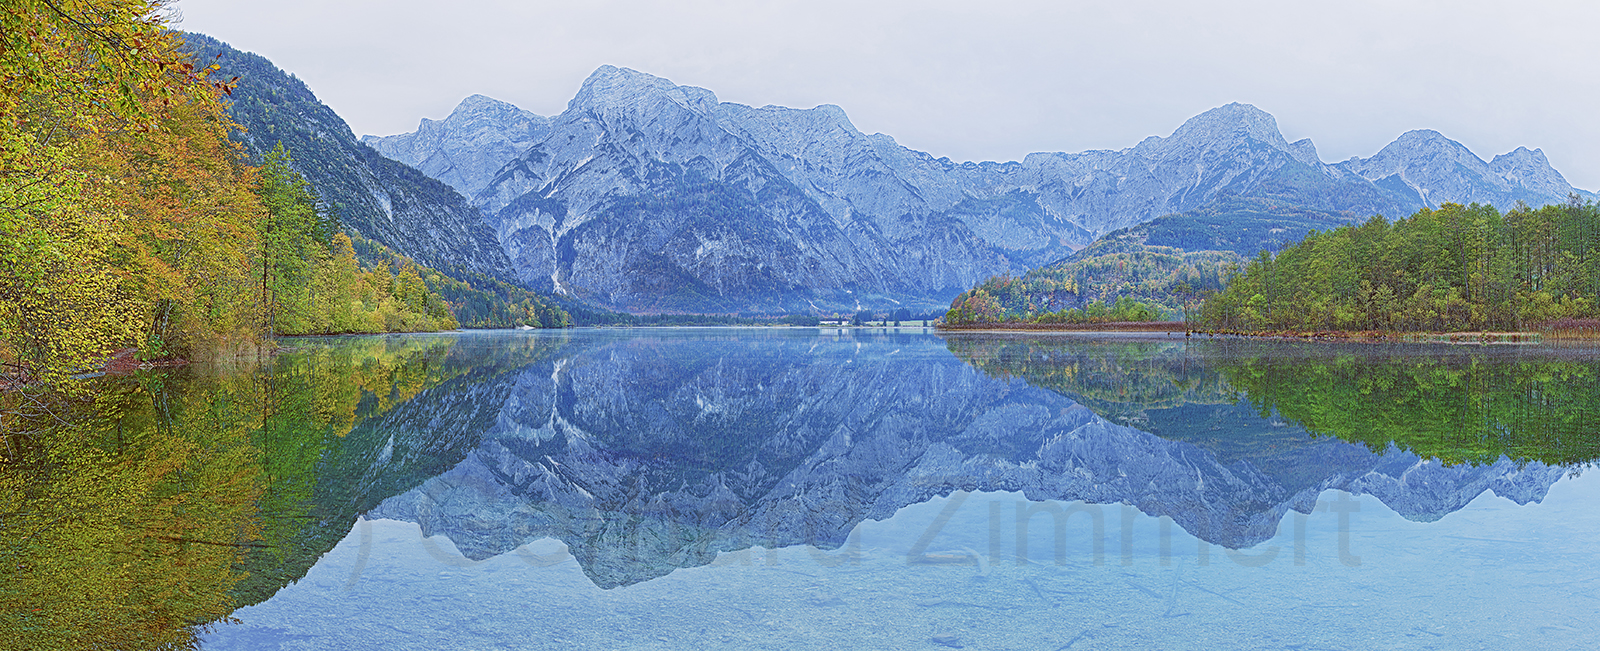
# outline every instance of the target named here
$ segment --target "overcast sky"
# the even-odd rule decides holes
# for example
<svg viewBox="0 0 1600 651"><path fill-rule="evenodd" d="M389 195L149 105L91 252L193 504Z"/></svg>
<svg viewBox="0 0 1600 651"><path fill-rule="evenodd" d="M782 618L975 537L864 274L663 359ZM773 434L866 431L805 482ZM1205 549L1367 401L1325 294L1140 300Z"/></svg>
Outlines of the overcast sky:
<svg viewBox="0 0 1600 651"><path fill-rule="evenodd" d="M265 56L303 80L360 135L412 132L421 117L442 118L465 96L479 92L546 116L561 112L586 77L602 63L627 67L714 91L722 101L807 108L826 103L842 106L859 130L890 134L905 146L958 160L1018 160L1028 152L1126 148L1151 135L1167 136L1188 117L1232 101L1250 103L1274 115L1288 140L1311 137L1326 162L1371 155L1407 129L1432 128L1464 144L1485 160L1518 147L1540 148L1575 187L1600 190L1600 90L1594 66L1600 59L1600 4L1522 0L1518 2L1369 0L1225 2L1113 0L1057 1L673 0L668 2L501 0L180 0L181 29L200 32Z"/></svg>

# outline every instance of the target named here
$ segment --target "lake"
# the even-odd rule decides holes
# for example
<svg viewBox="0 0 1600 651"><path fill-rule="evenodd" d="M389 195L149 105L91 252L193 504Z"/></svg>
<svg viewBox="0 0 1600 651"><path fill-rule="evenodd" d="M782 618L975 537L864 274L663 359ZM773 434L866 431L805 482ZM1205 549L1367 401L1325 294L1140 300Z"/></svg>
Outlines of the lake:
<svg viewBox="0 0 1600 651"><path fill-rule="evenodd" d="M114 640L130 646L184 639L193 623L202 649L880 648L885 649L1587 649L1600 618L1600 477L1589 470L1600 451L1600 350L1594 347L1304 343L1153 335L938 333L908 329L688 328L457 333L289 340L290 351L260 364L155 371L105 379L96 405L78 411L75 428L37 437L5 463L3 603L12 640Z"/></svg>

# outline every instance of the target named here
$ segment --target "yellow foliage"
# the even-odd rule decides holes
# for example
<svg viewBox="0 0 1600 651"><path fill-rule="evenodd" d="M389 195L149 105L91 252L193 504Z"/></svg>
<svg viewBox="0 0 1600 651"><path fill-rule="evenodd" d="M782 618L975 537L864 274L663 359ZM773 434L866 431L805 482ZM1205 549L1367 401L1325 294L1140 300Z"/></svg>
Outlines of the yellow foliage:
<svg viewBox="0 0 1600 651"><path fill-rule="evenodd" d="M200 107L202 113L217 115L216 87L179 52L181 43L166 27L162 3L141 0L14 0L0 5L0 343L0 355L29 379L54 384L115 348L135 342L148 316L137 302L150 287L171 285L175 275L158 265L143 267L136 282L120 264L129 226L124 198L140 195L125 175L107 171L101 151L142 138L183 137L171 130L173 107Z"/></svg>
<svg viewBox="0 0 1600 651"><path fill-rule="evenodd" d="M207 410L209 401L249 403L247 382L220 390L175 395L157 388L127 384L101 394L93 408L99 415L77 425L55 429L0 467L0 512L8 513L4 571L0 569L0 630L6 631L4 648L151 648L193 645L192 624L223 618L235 606L228 592L241 577L235 569L247 545L258 536L253 504L260 491L255 450L247 444L254 410ZM224 418L177 419L172 414L204 410Z"/></svg>

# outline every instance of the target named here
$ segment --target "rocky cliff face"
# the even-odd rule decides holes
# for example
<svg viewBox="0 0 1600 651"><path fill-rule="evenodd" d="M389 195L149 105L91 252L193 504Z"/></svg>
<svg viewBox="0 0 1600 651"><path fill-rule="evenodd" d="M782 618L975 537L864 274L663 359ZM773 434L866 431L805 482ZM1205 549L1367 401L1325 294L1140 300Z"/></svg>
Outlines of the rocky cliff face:
<svg viewBox="0 0 1600 651"><path fill-rule="evenodd" d="M1016 183L1040 187L1046 205L1061 213L1078 215L1085 227L1097 235L1171 214L1198 210L1227 197L1283 197L1304 208L1367 214L1397 210L1398 198L1355 175L1321 164L1309 139L1290 144L1282 137L1272 116L1252 106L1236 103L1213 109L1187 121L1168 138L1150 137L1132 148L1114 152L1054 153L1032 154L1024 160L1025 176Z"/></svg>
<svg viewBox="0 0 1600 651"><path fill-rule="evenodd" d="M957 164L902 147L887 136L861 134L837 106L801 110L719 103L711 92L624 69L605 67L596 72L551 127L551 135L510 163L474 201L488 210L521 278L612 306L636 310L855 308L862 299L885 306L885 299L940 304L952 293L996 273L1021 270L1054 261L1109 230L1202 206L1232 193L1295 194L1318 206L1358 213L1392 209L1398 199L1357 175L1321 165L1310 142L1285 143L1271 116L1246 105L1229 105L1196 117L1169 138L1153 138L1122 152L1030 155L1023 163Z"/></svg>
<svg viewBox="0 0 1600 651"><path fill-rule="evenodd" d="M500 239L524 280L616 308L640 311L801 311L857 309L861 302L921 301L928 308L969 281L1012 266L1003 253L979 240L958 219L923 213L900 214L892 229L848 206L830 214L788 171L791 162L772 160L721 116L725 111L710 93L622 69L604 68L589 79L567 110L553 120L551 135L505 167L493 183L474 199L493 215Z"/></svg>
<svg viewBox="0 0 1600 651"><path fill-rule="evenodd" d="M1371 180L1377 185L1407 196L1412 202L1434 208L1446 202L1492 204L1504 212L1523 202L1533 207L1565 201L1572 192L1592 198L1591 194L1577 191L1551 166L1541 150L1520 147L1486 163L1462 145L1433 130L1415 130L1404 134L1368 159L1352 158L1335 166Z"/></svg>
<svg viewBox="0 0 1600 651"><path fill-rule="evenodd" d="M1172 440L1110 422L1060 394L987 375L916 339L885 337L856 343L793 338L764 341L680 338L605 343L572 349L570 357L525 368L483 443L450 471L387 501L368 515L418 522L426 535L447 535L468 558L484 559L546 536L563 540L597 586L625 586L713 560L717 553L759 546L775 548L804 543L834 549L862 520L887 518L905 506L955 491L1021 491L1030 499L1132 504L1149 515L1166 515L1200 538L1232 549L1269 539L1288 510L1310 511L1320 491L1332 488L1374 495L1409 519L1429 521L1461 508L1486 489L1520 503L1537 501L1564 471L1537 463L1447 467L1392 448L1382 454L1334 439L1276 433L1272 451L1246 459L1217 457L1204 442ZM1247 404L1236 417L1262 421Z"/></svg>
<svg viewBox="0 0 1600 651"><path fill-rule="evenodd" d="M550 132L550 119L482 95L473 95L463 100L445 120L435 121L424 118L415 132L387 137L363 136L360 141L387 157L399 161L449 185L462 195L471 196L483 190L505 164L545 138Z"/></svg>
<svg viewBox="0 0 1600 651"><path fill-rule="evenodd" d="M451 188L358 142L345 122L316 98L305 84L256 54L241 52L209 37L190 33L183 37L199 61L215 61L221 65L220 78L240 77L231 97L230 115L244 129L234 136L256 160L281 142L293 157L295 166L348 230L383 244L431 268L462 279L480 275L515 282L510 263L480 211Z"/></svg>
<svg viewBox="0 0 1600 651"><path fill-rule="evenodd" d="M1153 234L1153 243L1253 252L1278 246L1312 228L1326 228L1380 213L1394 218L1444 201L1541 204L1563 200L1572 189L1537 151L1520 149L1486 163L1434 132L1410 132L1371 159L1324 165L1310 140L1286 142L1271 115L1245 104L1229 104L1194 117L1168 137L1153 137L1125 150L1030 154L1021 162L957 163L903 147L886 134L861 134L839 107L827 105L805 110L721 103L710 91L607 65L591 75L563 113L548 121L482 100L470 100L443 122L426 122L417 133L367 140L467 190L489 218L522 280L621 309L637 311L816 311L908 304L931 308L992 274L1021 271L1057 260L1107 233L1172 215L1187 216ZM484 170L504 162L490 181Z"/></svg>

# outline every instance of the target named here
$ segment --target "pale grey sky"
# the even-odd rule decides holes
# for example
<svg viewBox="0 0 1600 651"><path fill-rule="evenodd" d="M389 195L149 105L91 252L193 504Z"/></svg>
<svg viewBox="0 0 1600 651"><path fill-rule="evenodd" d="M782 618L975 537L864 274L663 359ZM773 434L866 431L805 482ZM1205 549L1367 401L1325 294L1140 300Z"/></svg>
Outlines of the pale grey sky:
<svg viewBox="0 0 1600 651"><path fill-rule="evenodd" d="M544 0L181 0L182 27L260 54L302 79L360 135L412 132L421 117L442 118L465 96L480 92L546 116L560 113L588 74L603 63L623 66L712 90L724 101L805 108L825 103L840 105L862 131L887 133L908 147L957 160L1018 160L1028 152L1125 148L1150 135L1168 135L1188 117L1231 101L1250 103L1274 115L1288 140L1311 137L1325 162L1372 154L1407 129L1434 128L1487 159L1520 146L1540 148L1576 187L1600 190L1600 89L1593 66L1600 58L1600 4L1530 0L1515 2L1388 0L1194 2L1157 0L1039 1L704 0L555 2Z"/></svg>

